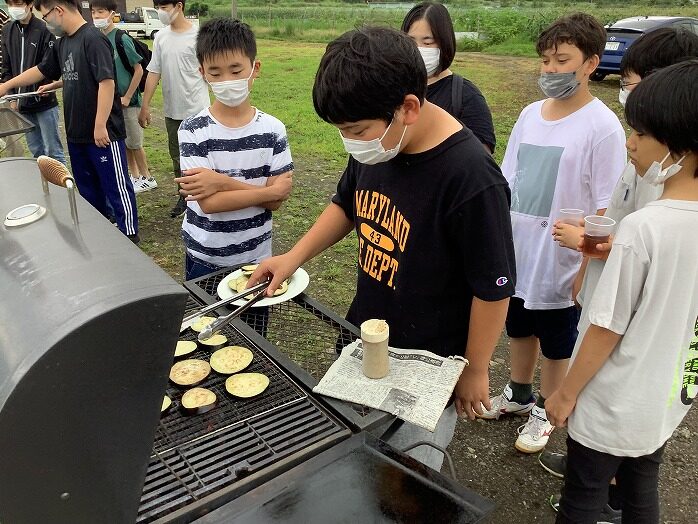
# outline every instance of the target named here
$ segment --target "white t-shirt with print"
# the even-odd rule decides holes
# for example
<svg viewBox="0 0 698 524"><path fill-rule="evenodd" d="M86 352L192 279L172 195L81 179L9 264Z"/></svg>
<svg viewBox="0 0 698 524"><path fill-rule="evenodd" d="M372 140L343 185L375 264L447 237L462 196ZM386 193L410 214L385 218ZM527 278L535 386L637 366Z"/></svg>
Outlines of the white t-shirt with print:
<svg viewBox="0 0 698 524"><path fill-rule="evenodd" d="M198 30L195 26L184 32L175 32L168 26L157 32L153 45L152 56L147 68L149 72L160 74L161 78L163 101L163 112L165 117L177 120L182 120L199 112L210 105L207 85L199 70L199 65L196 55L196 42Z"/></svg>
<svg viewBox="0 0 698 524"><path fill-rule="evenodd" d="M590 323L624 335L608 359L581 392L569 421L568 434L583 446L612 455L636 457L651 454L666 442L687 412L698 390L698 202L659 200L623 219L595 291L580 320L578 337L571 362L575 359Z"/></svg>
<svg viewBox="0 0 698 524"><path fill-rule="evenodd" d="M614 187L626 162L624 131L616 115L596 98L567 117L553 121L543 119L541 112L544 101L533 103L523 110L512 131L502 165L502 171L509 183L512 194L511 216L517 267L516 297L522 298L527 309L542 310L567 308L572 305L572 285L581 262L581 255L575 251L561 247L552 240L551 230L561 208L576 208L590 214L607 207Z"/></svg>

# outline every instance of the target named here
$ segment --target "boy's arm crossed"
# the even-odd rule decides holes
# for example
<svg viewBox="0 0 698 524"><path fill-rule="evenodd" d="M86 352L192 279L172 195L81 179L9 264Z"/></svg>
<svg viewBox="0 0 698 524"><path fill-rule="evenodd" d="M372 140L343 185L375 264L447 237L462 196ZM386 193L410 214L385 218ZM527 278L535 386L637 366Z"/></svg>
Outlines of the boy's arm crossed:
<svg viewBox="0 0 698 524"><path fill-rule="evenodd" d="M266 207L266 203L271 203L286 200L290 193L292 186L292 180L291 173L286 173L280 176L272 186L253 186L253 189L227 191L221 191L198 201L201 208L207 214L219 212L232 211L254 206Z"/></svg>

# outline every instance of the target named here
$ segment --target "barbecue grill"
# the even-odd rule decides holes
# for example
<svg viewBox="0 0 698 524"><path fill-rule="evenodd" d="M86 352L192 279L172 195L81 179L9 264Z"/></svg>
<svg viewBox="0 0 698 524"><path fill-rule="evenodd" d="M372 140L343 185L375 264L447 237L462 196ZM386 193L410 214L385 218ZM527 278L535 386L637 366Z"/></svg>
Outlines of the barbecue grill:
<svg viewBox="0 0 698 524"><path fill-rule="evenodd" d="M75 223L65 189L53 187L45 194L35 160L0 160L0 216L25 204L37 204L47 211L33 223L15 227L0 226L0 439L0 467L5 481L0 489L0 523L80 522L256 522L476 522L492 509L492 504L453 481L383 443L364 431L392 420L389 414L314 395L311 390L335 357L335 345L351 342L359 331L304 293L263 313L257 308L223 328L228 344L246 346L255 355L248 371L265 373L271 384L260 396L236 401L224 391L225 377L213 373L200 385L214 391L220 401L214 409L201 415L185 415L180 407L183 390L166 381L177 339L195 340L193 331L179 332L180 320L188 313L216 301L215 288L230 269L179 286L78 195ZM172 407L160 414L163 393L173 399ZM208 359L210 351L198 350L187 358ZM214 317L229 312L222 306Z"/></svg>

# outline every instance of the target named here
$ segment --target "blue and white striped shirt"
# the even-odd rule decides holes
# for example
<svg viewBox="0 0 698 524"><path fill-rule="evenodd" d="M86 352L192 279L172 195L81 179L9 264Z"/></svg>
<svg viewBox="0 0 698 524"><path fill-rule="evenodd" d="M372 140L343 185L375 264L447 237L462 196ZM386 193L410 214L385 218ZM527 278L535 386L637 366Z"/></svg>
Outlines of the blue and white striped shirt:
<svg viewBox="0 0 698 524"><path fill-rule="evenodd" d="M257 109L252 120L244 126L237 128L226 127L216 120L207 108L183 121L178 131L181 170L204 167L249 184L264 186L268 178L293 170L293 165L285 127L278 119ZM186 249L191 256L217 266L232 266L238 264L257 262L271 256L272 214L270 210L256 206L238 210L208 214L203 212L197 202L189 201L182 227L182 236Z"/></svg>

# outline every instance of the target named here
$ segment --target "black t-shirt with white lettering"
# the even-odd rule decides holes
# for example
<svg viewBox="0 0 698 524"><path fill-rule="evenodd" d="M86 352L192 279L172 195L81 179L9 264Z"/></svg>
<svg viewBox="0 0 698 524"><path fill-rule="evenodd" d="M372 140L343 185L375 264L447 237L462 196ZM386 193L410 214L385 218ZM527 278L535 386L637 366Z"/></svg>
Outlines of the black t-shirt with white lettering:
<svg viewBox="0 0 698 524"><path fill-rule="evenodd" d="M64 116L68 143L94 143L94 129L97 112L98 88L101 81L115 78L113 51L109 40L99 30L85 23L73 35L60 38L53 47L53 52L47 53L42 63L38 65L40 72L46 77L53 80L63 79ZM124 139L126 136L120 100L115 88L114 100L107 124L107 130L112 141Z"/></svg>
<svg viewBox="0 0 698 524"><path fill-rule="evenodd" d="M494 151L496 143L494 127L491 112L484 97L475 84L465 78L449 75L428 86L426 98L432 103L447 111L470 129L483 144L489 146L490 150ZM457 115L453 105L453 84L455 77L462 82L462 99L460 111Z"/></svg>
<svg viewBox="0 0 698 524"><path fill-rule="evenodd" d="M390 329L389 343L393 347L428 350L443 356L464 354L468 335L471 304L474 296L486 301L497 301L513 295L515 282L515 260L509 211L510 195L508 186L497 165L469 129L464 128L431 150L416 154L400 154L390 161L373 165L363 165L351 158L332 199L355 225L359 244L357 292L346 318L356 325L370 318L386 319Z"/></svg>

